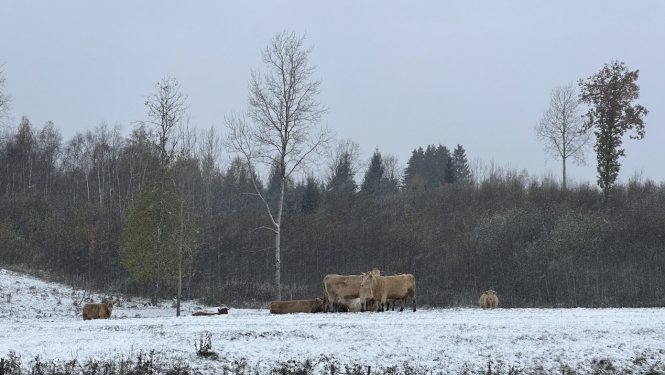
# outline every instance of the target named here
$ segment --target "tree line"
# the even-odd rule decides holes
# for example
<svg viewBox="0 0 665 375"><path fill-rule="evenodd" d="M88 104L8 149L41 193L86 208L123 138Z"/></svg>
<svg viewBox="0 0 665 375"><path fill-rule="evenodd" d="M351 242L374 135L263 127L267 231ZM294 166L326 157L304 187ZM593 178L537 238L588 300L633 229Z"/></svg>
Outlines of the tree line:
<svg viewBox="0 0 665 375"><path fill-rule="evenodd" d="M320 296L323 276L328 273L355 274L377 267L388 273L413 273L417 278L418 299L425 305L445 306L473 303L481 291L490 288L499 291L504 306L662 306L665 258L665 185L637 178L617 186L606 204L602 192L590 183L564 187L552 177L536 178L525 173L488 166L467 181L428 182L422 186L391 179L377 149L359 187L354 187L356 178L348 164L348 155L330 161L333 173L326 178L313 176L285 183L282 269L284 299ZM153 295L153 283L134 274L153 270L129 271L130 259L121 257L122 241L143 241L127 235L152 221L143 206L153 204L159 167L159 154L144 126L137 126L127 138L122 138L119 127L102 124L63 143L52 122L36 130L25 116L17 132L3 136L0 146L0 258L5 265L24 265L53 272L72 281L107 290ZM239 157L222 167L204 143L217 137L213 129L203 132L197 152L181 162L184 200L171 198L168 211L179 215L180 201L187 205L187 246L183 296L230 304L260 304L275 297L273 243L270 233L256 229L268 224L260 199L245 193L253 191L251 171ZM173 298L177 287L177 250L163 251L160 298ZM276 204L279 188L271 178L258 187L270 204ZM165 233L176 234L179 230L178 219L165 226Z"/></svg>
<svg viewBox="0 0 665 375"><path fill-rule="evenodd" d="M216 130L189 127L187 98L174 78L165 76L146 99L149 119L135 124L129 136L123 137L122 126L103 123L66 141L51 121L38 130L25 115L16 129L4 128L0 140L0 263L47 270L66 280L101 289L162 298L179 298L199 298L214 304L261 306L272 299L299 299L322 295L322 279L328 273L355 274L377 267L387 273L411 273L416 275L418 300L426 306L473 305L484 289L497 290L505 307L540 306L662 306L665 257L665 185L635 177L625 184L616 183L622 134L632 128L640 139L644 134L645 107L628 105L638 97L637 72L629 72L622 63L614 62L586 81L580 80L580 100L596 104L572 133L595 128L600 189L585 183L573 185L548 177L536 178L526 173L485 165L470 168L463 145L452 150L440 144L416 147L402 171L398 160L377 150L366 164L359 160L359 146L351 140L334 141L328 129L318 124L328 109L316 101L320 81L313 80L302 38L280 32L263 52L264 63L278 69L252 73L247 112L226 118L226 139ZM571 134L564 120L563 132L546 133L547 126L563 124L547 114L541 123L541 139L556 143ZM326 174L318 176L306 169L315 160L325 160ZM236 155L224 164L221 159L223 148ZM2 93L4 115L11 97ZM569 151L558 149L564 167Z"/></svg>

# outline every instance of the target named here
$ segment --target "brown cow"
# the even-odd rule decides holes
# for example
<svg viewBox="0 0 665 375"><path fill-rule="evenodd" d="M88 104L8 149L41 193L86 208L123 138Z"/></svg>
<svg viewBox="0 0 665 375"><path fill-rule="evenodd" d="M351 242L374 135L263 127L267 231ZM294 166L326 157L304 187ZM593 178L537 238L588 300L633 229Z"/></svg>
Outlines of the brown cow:
<svg viewBox="0 0 665 375"><path fill-rule="evenodd" d="M118 301L106 300L102 303L88 303L84 305L82 315L84 320L99 319L109 319L111 315L114 304Z"/></svg>
<svg viewBox="0 0 665 375"><path fill-rule="evenodd" d="M344 275L330 274L325 276L323 281L324 287L324 296L323 300L324 304L324 312L338 311L337 307L340 306L339 301L348 301L356 298L360 298L359 294L362 275ZM380 275L380 270L375 267L372 271L368 272L376 275Z"/></svg>
<svg viewBox="0 0 665 375"><path fill-rule="evenodd" d="M281 301L272 301L269 307L271 315L272 314L305 313L315 313L323 311L323 301L320 297L313 300L303 300Z"/></svg>
<svg viewBox="0 0 665 375"><path fill-rule="evenodd" d="M225 306L219 307L217 313L211 312L198 311L192 314L194 316L206 316L217 315L228 314L228 307Z"/></svg>
<svg viewBox="0 0 665 375"><path fill-rule="evenodd" d="M411 299L413 312L416 312L415 285L415 277L411 274L403 274L391 276L378 276L370 272L361 275L361 290L367 290L364 288L370 288L371 292L370 294L375 302L379 303L378 311L384 311L388 306L388 302L391 300L397 301L398 300L402 301L402 305L399 311L403 311L407 299Z"/></svg>
<svg viewBox="0 0 665 375"><path fill-rule="evenodd" d="M486 290L481 296L479 300L479 304L481 308L486 309L490 309L497 308L499 302L497 294L496 296L496 291L492 290Z"/></svg>

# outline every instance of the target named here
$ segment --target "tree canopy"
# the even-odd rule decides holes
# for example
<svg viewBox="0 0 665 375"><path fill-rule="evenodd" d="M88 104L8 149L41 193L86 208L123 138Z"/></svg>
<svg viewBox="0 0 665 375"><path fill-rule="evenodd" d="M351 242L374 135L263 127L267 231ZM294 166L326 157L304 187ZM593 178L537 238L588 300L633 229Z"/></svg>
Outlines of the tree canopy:
<svg viewBox="0 0 665 375"><path fill-rule="evenodd" d="M621 148L623 135L629 130L633 130L634 134L629 137L635 139L642 139L645 134L645 127L644 116L648 115L648 110L640 104L632 104L635 100L639 99L640 88L637 82L639 75L639 70L630 71L624 63L614 60L606 65L597 73L585 79L581 79L577 82L581 90L579 97L581 102L589 105L582 131L588 131L593 128L596 139L594 147L597 157L598 184L607 199L616 180L621 166L619 158L625 155L625 150Z"/></svg>

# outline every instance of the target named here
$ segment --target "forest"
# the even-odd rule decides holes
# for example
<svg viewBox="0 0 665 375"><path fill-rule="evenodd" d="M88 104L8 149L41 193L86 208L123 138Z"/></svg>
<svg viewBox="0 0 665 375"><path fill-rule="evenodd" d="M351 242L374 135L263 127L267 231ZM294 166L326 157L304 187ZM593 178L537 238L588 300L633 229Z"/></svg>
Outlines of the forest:
<svg viewBox="0 0 665 375"><path fill-rule="evenodd" d="M365 169L354 173L348 151L328 160L330 175L287 181L282 239L283 299L311 298L322 295L322 279L327 273L356 274L378 267L387 274L412 273L416 276L418 304L433 306L473 305L484 289L497 289L503 307L663 306L665 278L665 185L637 177L615 185L607 202L597 186L587 183L573 184L564 189L555 177L533 177L526 173L485 164L470 171L462 145L451 152L444 146L426 145L415 149L401 176L386 172L392 169L378 149ZM16 132L5 132L0 140L0 259L1 265L43 270L69 282L114 293L152 295L154 281L127 270L129 260L120 256L128 225L141 226L142 219L129 215L151 199L151 187L160 168L154 134L144 125L137 125L128 137L122 137L122 127L103 123L64 142L55 124L48 122L40 130L24 116ZM180 152L169 173L175 218L181 201L188 233L183 280L183 297L236 306L262 306L275 296L273 235L260 229L268 221L262 203L254 194L248 166L237 158L225 163L221 162L219 137L212 128L198 131L199 137L189 153ZM172 261L161 266L159 298L172 299L178 282ZM268 179L258 187L268 199L277 199L275 182Z"/></svg>
<svg viewBox="0 0 665 375"><path fill-rule="evenodd" d="M225 128L199 129L191 125L187 97L174 77L165 76L146 99L147 120L134 122L128 136L121 125L102 123L65 141L52 120L38 128L24 114L17 127L3 126L0 133L0 265L46 271L66 282L113 293L151 296L154 303L159 299L200 299L212 305L261 306L274 299L308 299L323 295L322 279L328 274L359 274L377 267L387 275L409 272L415 276L418 305L431 306L467 306L476 304L482 291L496 289L503 307L633 307L665 305L665 185L636 175L626 182L618 182L623 135L630 129L638 140L645 136L645 107L632 102L639 97L638 70L630 71L623 62L613 61L595 75L578 81L579 96L572 85L553 89L550 106L534 131L553 156L563 161L563 180L478 162L471 166L463 146L417 145L403 168L394 155L382 155L378 147L369 161L360 160L359 145L350 139L337 141L320 119L330 110L317 100L321 80L315 80L307 58L312 49L304 47L304 37L281 31L270 42L262 54L268 70L251 72L247 111L225 117ZM576 160L594 133L598 184L566 182L565 159ZM0 121L7 123L11 95L2 91L6 77L0 69ZM581 102L590 106L586 115L579 112Z"/></svg>

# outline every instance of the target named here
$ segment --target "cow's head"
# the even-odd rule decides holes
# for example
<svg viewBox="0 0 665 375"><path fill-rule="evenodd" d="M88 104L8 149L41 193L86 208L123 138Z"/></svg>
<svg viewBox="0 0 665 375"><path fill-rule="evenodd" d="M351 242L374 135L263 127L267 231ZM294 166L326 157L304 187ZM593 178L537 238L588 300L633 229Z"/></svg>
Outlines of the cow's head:
<svg viewBox="0 0 665 375"><path fill-rule="evenodd" d="M375 275L374 273L370 271L370 272L363 273L361 277L361 287L366 288L372 286L374 279Z"/></svg>
<svg viewBox="0 0 665 375"><path fill-rule="evenodd" d="M104 304L109 311L113 311L112 310L116 301L108 300L107 299L104 303Z"/></svg>

